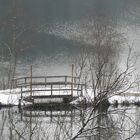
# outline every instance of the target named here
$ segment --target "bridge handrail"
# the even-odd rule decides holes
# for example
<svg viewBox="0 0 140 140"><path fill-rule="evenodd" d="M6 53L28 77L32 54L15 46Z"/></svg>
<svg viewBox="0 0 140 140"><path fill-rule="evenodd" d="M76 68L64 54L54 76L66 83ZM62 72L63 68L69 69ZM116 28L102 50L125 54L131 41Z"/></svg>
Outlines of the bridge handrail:
<svg viewBox="0 0 140 140"><path fill-rule="evenodd" d="M73 91L78 91L76 92L80 91L82 96L83 92L82 94L83 86L84 88L85 84L81 84L80 82L80 78L79 77L75 77L69 76L63 75L65 76L38 76L28 77L30 76L17 78L12 79L12 88L21 88L21 99L22 97L22 93L26 92L30 92L30 93L32 97L32 92L35 91L51 91L51 95L53 95L53 91L67 90L71 90L71 95L73 95ZM32 88L36 86L38 87L41 86L45 86L45 87L49 86L50 89L49 90L47 89L43 90L45 89L39 90L40 89L35 90L33 89ZM70 86L70 88L68 89L60 89L60 85L61 86L64 85L68 87ZM29 87L31 88L30 90L26 90L23 88L28 88ZM55 86L58 89L54 89ZM58 85L59 87L59 88L57 87ZM38 79L36 80L33 79ZM49 79L54 79L52 80ZM78 78L78 82L77 80Z"/></svg>
<svg viewBox="0 0 140 140"><path fill-rule="evenodd" d="M27 90L22 90L22 93L27 93L32 91L33 92L47 91L54 91L52 92L57 91L71 91L72 89L68 88L70 89L65 88L67 89L53 89L49 88L51 89L35 89L29 90L31 89ZM75 91L81 91L81 89L73 89L74 92Z"/></svg>
<svg viewBox="0 0 140 140"><path fill-rule="evenodd" d="M32 86L47 85L45 86L50 85L72 85L72 84L76 86L85 86L85 84L76 83L68 82L47 82L45 83L41 82L43 83L39 82L36 82L32 83ZM18 87L25 87L26 85L26 87L31 85L28 83L24 84L26 83L21 83L16 86Z"/></svg>
<svg viewBox="0 0 140 140"><path fill-rule="evenodd" d="M50 78L48 79L53 78L63 78L68 77L66 78L73 78L71 77L73 76L61 75L63 76L33 76L32 79L37 79ZM32 77L26 76L25 77L13 78L12 81L24 79L30 79ZM76 79L80 79L80 77L73 77L75 80Z"/></svg>
<svg viewBox="0 0 140 140"><path fill-rule="evenodd" d="M55 79L57 80L50 83L54 83L55 85L56 81L67 84L68 83L70 83L72 78L73 78L74 82L73 80L73 83L70 84L72 84L76 83L77 80L81 78L77 77L74 77L65 75L61 76L34 76L33 75L32 80L37 79L41 80L36 82L37 83L41 83L42 82L42 85L44 83L45 84L49 83L48 80L53 79L53 80ZM30 81L28 81L32 78L28 76L25 77L21 77L12 79L12 88L18 87L20 85L25 85L26 87L26 84L30 84ZM42 81L43 80L43 83Z"/></svg>

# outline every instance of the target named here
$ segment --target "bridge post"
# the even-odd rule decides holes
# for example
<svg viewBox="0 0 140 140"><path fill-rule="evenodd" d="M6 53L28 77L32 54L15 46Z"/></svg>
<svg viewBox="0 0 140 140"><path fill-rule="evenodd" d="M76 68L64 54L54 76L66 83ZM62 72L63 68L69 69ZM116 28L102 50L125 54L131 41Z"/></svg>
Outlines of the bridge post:
<svg viewBox="0 0 140 140"><path fill-rule="evenodd" d="M81 85L81 96L83 96L83 85Z"/></svg>
<svg viewBox="0 0 140 140"><path fill-rule="evenodd" d="M76 82L77 84L76 79L76 77L74 77L73 81L74 79L74 87L76 87Z"/></svg>
<svg viewBox="0 0 140 140"><path fill-rule="evenodd" d="M32 64L30 67L30 97L32 97Z"/></svg>
<svg viewBox="0 0 140 140"><path fill-rule="evenodd" d="M65 87L67 84L67 76L65 76Z"/></svg>
<svg viewBox="0 0 140 140"><path fill-rule="evenodd" d="M25 87L26 89L27 78L25 76Z"/></svg>
<svg viewBox="0 0 140 140"><path fill-rule="evenodd" d="M51 83L51 97L53 94L53 85Z"/></svg>
<svg viewBox="0 0 140 140"><path fill-rule="evenodd" d="M21 88L21 100L23 96L22 95L22 85Z"/></svg>
<svg viewBox="0 0 140 140"><path fill-rule="evenodd" d="M72 72L71 85L71 94L73 97L73 82L74 70L74 64L72 64Z"/></svg>
<svg viewBox="0 0 140 140"><path fill-rule="evenodd" d="M46 86L47 78L45 76L45 88Z"/></svg>
<svg viewBox="0 0 140 140"><path fill-rule="evenodd" d="M15 86L17 89L17 78L15 81Z"/></svg>

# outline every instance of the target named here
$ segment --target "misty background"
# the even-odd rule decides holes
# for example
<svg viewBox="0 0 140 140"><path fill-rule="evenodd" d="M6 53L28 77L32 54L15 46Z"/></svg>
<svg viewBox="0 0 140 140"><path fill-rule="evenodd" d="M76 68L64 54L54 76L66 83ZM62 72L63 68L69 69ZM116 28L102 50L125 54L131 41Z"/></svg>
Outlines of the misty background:
<svg viewBox="0 0 140 140"><path fill-rule="evenodd" d="M127 45L125 44L132 46L134 51L140 54L140 46L139 48L140 40L140 0L107 0L106 1L102 0L50 0L0 0L0 49L1 59L3 62L0 67L3 69L8 63L8 59L9 51L6 47L5 42L9 44L12 40L13 28L15 33L17 36L16 44L17 56L17 63L16 74L20 76L28 74L30 65L33 64L33 73L36 75L61 75L70 74L71 70L71 65L76 57L80 52L81 48L85 46L91 45L93 38L86 38L85 29L88 28L92 28L95 21L97 21L102 24L107 24L113 27L114 29L123 34L126 39L125 43L121 47L121 51L120 51L122 60L125 57ZM86 30L90 35L91 30Z"/></svg>

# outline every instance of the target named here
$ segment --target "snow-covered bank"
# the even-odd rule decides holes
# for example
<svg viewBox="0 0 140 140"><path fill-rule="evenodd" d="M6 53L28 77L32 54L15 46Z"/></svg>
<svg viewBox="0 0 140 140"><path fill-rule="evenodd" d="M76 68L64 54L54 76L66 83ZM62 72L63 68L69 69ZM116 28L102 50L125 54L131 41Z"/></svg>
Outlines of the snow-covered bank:
<svg viewBox="0 0 140 140"><path fill-rule="evenodd" d="M18 105L19 101L20 97L21 99L21 93L20 95L21 89L8 89L6 90L0 90L0 103L4 105L8 105L10 104L14 105ZM129 97L129 94L125 94L125 96L121 95L120 97L120 95L116 95L109 97L109 100L110 104L114 104L116 101L120 104L126 101L130 102L128 103L133 103L140 102L140 96L135 96L137 95L136 93L134 94L131 92ZM78 103L83 100L86 99L88 102L90 98L90 101L94 98L92 93L91 90L88 90L89 94L88 94L84 92L83 91L84 99L83 97L79 97L76 101L72 102L75 104ZM53 91L53 95L59 95L61 94L66 95L70 95L71 93L71 91ZM42 91L38 92L33 92L33 95L49 95L51 94L50 91ZM78 91L73 91L73 95L76 96L80 95L79 94L79 93L76 92ZM29 96L30 93L23 93L24 98L25 96ZM30 90L26 88L25 88L24 90ZM39 88L41 89L43 90L43 88ZM39 89L38 87L37 89Z"/></svg>
<svg viewBox="0 0 140 140"><path fill-rule="evenodd" d="M18 102L20 98L20 93L19 95L20 90L19 89L17 90L13 90L7 89L9 90L0 90L0 100L1 104L7 105L11 104L14 105L18 105Z"/></svg>
<svg viewBox="0 0 140 140"><path fill-rule="evenodd" d="M109 98L109 100L110 104L114 104L116 101L120 104L126 101L127 101L131 104L133 104L137 102L140 102L140 96L136 96L138 97L134 96L130 95L132 96L125 96L115 95Z"/></svg>
<svg viewBox="0 0 140 140"><path fill-rule="evenodd" d="M17 89L10 89L4 90L0 90L0 103L6 105L12 104L13 105L18 105L19 103L19 99L21 99L21 90L20 88L15 88ZM32 88L33 92L31 93L36 96L37 94L37 96L44 95L51 95L51 93L50 88L46 88L48 87L44 88ZM54 90L53 93L53 95L71 95L71 91L69 89L68 91L66 87L60 89L64 89L66 90L60 91ZM30 89L28 88L23 88L22 91L27 91L29 92L22 93L22 96L25 97L30 96L30 91L29 93ZM81 94L75 90L73 90L73 96L78 96ZM34 91L36 90L41 90L39 91ZM50 91L45 91L45 90L49 90ZM40 100L37 102L41 102ZM62 101L61 99L59 102ZM58 101L58 99L55 100ZM47 101L49 101L48 99ZM43 102L43 99L42 100ZM54 102L54 99L53 100Z"/></svg>

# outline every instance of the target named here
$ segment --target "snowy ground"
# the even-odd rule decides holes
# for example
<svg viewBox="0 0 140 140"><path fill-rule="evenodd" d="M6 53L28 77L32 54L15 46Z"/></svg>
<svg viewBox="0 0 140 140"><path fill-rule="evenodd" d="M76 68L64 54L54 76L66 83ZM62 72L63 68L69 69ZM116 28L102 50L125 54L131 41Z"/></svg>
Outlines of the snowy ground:
<svg viewBox="0 0 140 140"><path fill-rule="evenodd" d="M7 105L9 104L18 105L18 102L21 97L21 93L20 95L21 89L8 89L6 90L0 90L0 102L3 104ZM133 95L131 91L131 96L128 95L130 94L124 95L126 96L115 95L109 98L109 102L112 104L116 101L118 101L118 103L123 103L121 102L128 101L130 103L132 103L140 101L140 96L136 96L135 97L136 93ZM53 95L70 95L71 93L71 91L53 91ZM45 91L41 92L33 92L33 95L51 95L51 92L49 91ZM88 100L89 99L93 99L93 94L90 94L91 93L92 93L89 89L88 93L90 93L88 94L83 92L84 97ZM79 96L79 92L78 94L77 91L73 91L73 95L75 96ZM30 93L23 93L23 97L28 96L29 96ZM82 100L82 99L80 96L78 100L77 98L77 101L73 102L75 103L80 100ZM22 89L25 90L30 90L28 89ZM42 89L41 87L40 89Z"/></svg>
<svg viewBox="0 0 140 140"><path fill-rule="evenodd" d="M21 89L19 88L15 89L10 89L4 90L0 90L0 101L1 103L6 105L10 104L14 105L18 105L19 101L20 98L21 100ZM53 95L71 95L71 91L69 90L66 90L62 91L53 91ZM31 94L35 95L51 95L51 91L36 91ZM50 88L34 88L31 90L50 90ZM73 92L73 96L79 96L80 94L80 93L74 90ZM25 97L30 96L30 92L26 92L28 93L24 93L22 94L24 98ZM23 88L22 91L28 91L31 89L27 88ZM56 100L59 102L59 101L57 98ZM62 102L62 98L60 101ZM65 89L67 89L66 86ZM51 98L50 100L52 101ZM61 89L63 89L62 87ZM39 102L41 102L40 100Z"/></svg>
<svg viewBox="0 0 140 140"><path fill-rule="evenodd" d="M122 102L129 101L127 102L132 103L139 102L140 100L140 96L131 96L133 95L129 96L125 96L115 95L109 98L109 100L110 104L114 104L116 100L117 101L118 101L119 104L124 103Z"/></svg>

